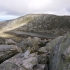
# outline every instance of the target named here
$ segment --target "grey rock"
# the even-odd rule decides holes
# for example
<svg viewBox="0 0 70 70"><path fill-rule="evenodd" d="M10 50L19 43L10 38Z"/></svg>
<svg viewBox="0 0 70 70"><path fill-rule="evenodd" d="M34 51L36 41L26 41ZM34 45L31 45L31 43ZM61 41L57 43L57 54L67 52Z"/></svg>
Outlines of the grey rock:
<svg viewBox="0 0 70 70"><path fill-rule="evenodd" d="M52 51L50 57L50 67L49 65L50 69L51 70L70 70L70 33L68 33L62 37L55 46Z"/></svg>
<svg viewBox="0 0 70 70"><path fill-rule="evenodd" d="M39 40L40 42L40 38L36 37L33 37L34 40L38 42Z"/></svg>
<svg viewBox="0 0 70 70"><path fill-rule="evenodd" d="M47 48L45 49L49 52L52 51L52 50L54 47L59 41L62 37L63 36L60 36L52 40L48 43L47 43L45 47Z"/></svg>
<svg viewBox="0 0 70 70"><path fill-rule="evenodd" d="M49 70L49 64L45 64L45 66L44 70Z"/></svg>
<svg viewBox="0 0 70 70"><path fill-rule="evenodd" d="M13 56L19 52L19 48L15 45L0 45L0 63L1 63L7 59Z"/></svg>
<svg viewBox="0 0 70 70"><path fill-rule="evenodd" d="M33 70L33 66L37 64L38 63L37 58L37 57L36 53L31 54L27 57L28 58L24 57L24 53L20 53L11 58L3 62L0 66L0 68L4 67L4 69L7 68L7 69L11 68L13 70L13 67L16 68L14 70L16 69L17 70L20 69L18 70ZM8 66L5 64L9 63ZM8 67L9 65L9 68L6 67ZM12 66L10 66L10 65L11 65ZM15 67L16 66L18 67ZM18 68L18 69L17 69L17 68Z"/></svg>
<svg viewBox="0 0 70 70"><path fill-rule="evenodd" d="M16 43L17 42L13 42L15 41L11 39L6 39L5 44L10 45L15 45Z"/></svg>
<svg viewBox="0 0 70 70"><path fill-rule="evenodd" d="M37 61L37 57L30 57L28 58L23 60L23 64L22 65L26 68L31 70L35 64L36 65L38 62Z"/></svg>
<svg viewBox="0 0 70 70"><path fill-rule="evenodd" d="M25 39L21 40L21 41L17 43L17 46L21 48L24 53L28 48L28 47L32 47L32 44L30 39Z"/></svg>
<svg viewBox="0 0 70 70"><path fill-rule="evenodd" d="M45 64L38 64L34 66L33 69L34 70L44 70L45 68ZM47 67L46 70L48 70Z"/></svg>
<svg viewBox="0 0 70 70"><path fill-rule="evenodd" d="M28 49L24 54L24 58L28 58L30 54L30 51Z"/></svg>
<svg viewBox="0 0 70 70"><path fill-rule="evenodd" d="M20 69L17 65L13 63L7 62L8 63L4 63L0 65L0 70L20 70Z"/></svg>
<svg viewBox="0 0 70 70"><path fill-rule="evenodd" d="M1 64L0 65L0 70L28 70L26 68L22 66L23 54L20 53L16 55L15 56L10 58L11 59L6 60Z"/></svg>
<svg viewBox="0 0 70 70"><path fill-rule="evenodd" d="M39 40L38 46L39 45L41 47L47 46L46 45L49 41L50 40L42 39L44 40Z"/></svg>
<svg viewBox="0 0 70 70"><path fill-rule="evenodd" d="M38 53L47 53L47 51L46 47L42 47L38 49Z"/></svg>
<svg viewBox="0 0 70 70"><path fill-rule="evenodd" d="M42 55L38 55L38 63L41 64L45 64L49 61L48 58L49 58L47 54L40 54Z"/></svg>

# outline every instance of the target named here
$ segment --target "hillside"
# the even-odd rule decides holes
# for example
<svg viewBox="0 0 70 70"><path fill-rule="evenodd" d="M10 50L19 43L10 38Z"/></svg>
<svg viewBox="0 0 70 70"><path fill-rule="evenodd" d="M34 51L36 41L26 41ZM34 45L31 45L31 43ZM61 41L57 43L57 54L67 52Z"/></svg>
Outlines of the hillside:
<svg viewBox="0 0 70 70"><path fill-rule="evenodd" d="M70 16L60 16L48 14L30 14L23 16L13 20L5 21L0 23L1 32L4 31L2 32L12 31L10 30L14 31L12 30L17 31L15 30L20 31L24 31L35 32L39 32L52 33L60 35L62 35L68 31L70 31Z"/></svg>

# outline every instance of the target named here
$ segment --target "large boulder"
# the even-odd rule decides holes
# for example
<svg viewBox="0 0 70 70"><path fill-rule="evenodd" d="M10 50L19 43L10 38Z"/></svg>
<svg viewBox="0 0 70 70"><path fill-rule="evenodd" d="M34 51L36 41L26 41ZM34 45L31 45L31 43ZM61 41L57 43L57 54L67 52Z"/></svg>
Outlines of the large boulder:
<svg viewBox="0 0 70 70"><path fill-rule="evenodd" d="M9 58L13 56L19 52L19 48L15 45L0 45L0 63L1 63Z"/></svg>
<svg viewBox="0 0 70 70"><path fill-rule="evenodd" d="M54 47L59 41L62 37L63 36L60 36L52 40L48 43L47 42L45 48L44 46L45 50L47 50L49 52L51 52Z"/></svg>
<svg viewBox="0 0 70 70"><path fill-rule="evenodd" d="M49 66L50 70L70 70L70 33L68 33L62 37L58 42L55 46L54 44L54 47L51 52L50 59L50 61Z"/></svg>
<svg viewBox="0 0 70 70"><path fill-rule="evenodd" d="M31 53L31 55L29 50L28 50L24 53L19 53L9 59L5 61L1 64L0 65L0 70L48 70L48 65L46 64L47 60L47 59L46 55L42 54L43 55L38 55L37 52ZM41 57L41 58L40 59L40 57ZM43 60L43 58L44 58L44 59ZM40 61L41 61L41 62L40 63Z"/></svg>
<svg viewBox="0 0 70 70"><path fill-rule="evenodd" d="M26 53L22 54L24 53L20 53L16 55L15 56L5 61L1 64L0 65L0 70L32 70L33 66L35 66L37 63L37 57L36 53L28 55L27 59L24 55Z"/></svg>

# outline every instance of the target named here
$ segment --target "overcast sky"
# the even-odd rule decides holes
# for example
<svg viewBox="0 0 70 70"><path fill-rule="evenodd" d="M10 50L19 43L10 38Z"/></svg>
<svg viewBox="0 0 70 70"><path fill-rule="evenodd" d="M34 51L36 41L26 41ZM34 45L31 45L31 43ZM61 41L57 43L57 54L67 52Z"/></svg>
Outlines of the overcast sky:
<svg viewBox="0 0 70 70"><path fill-rule="evenodd" d="M38 13L38 14L41 13L57 14L58 15L70 15L70 0L0 0L0 20L4 20L11 19L21 16L28 14L35 13L35 14Z"/></svg>

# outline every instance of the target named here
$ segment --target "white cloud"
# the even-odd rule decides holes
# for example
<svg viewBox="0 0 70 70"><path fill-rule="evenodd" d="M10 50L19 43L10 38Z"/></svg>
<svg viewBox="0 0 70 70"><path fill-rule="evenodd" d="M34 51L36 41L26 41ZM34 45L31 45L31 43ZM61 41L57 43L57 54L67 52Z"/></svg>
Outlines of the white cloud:
<svg viewBox="0 0 70 70"><path fill-rule="evenodd" d="M34 13L49 13L63 15L70 15L70 0L0 0L0 16L5 15L6 16L10 15L8 16L12 15L17 16L15 15L19 16L18 15L20 16L25 14Z"/></svg>
<svg viewBox="0 0 70 70"><path fill-rule="evenodd" d="M51 14L62 15L60 16L65 15L70 15L70 12L69 11L65 9L60 9L62 10L52 11L50 12L49 10L47 13Z"/></svg>

